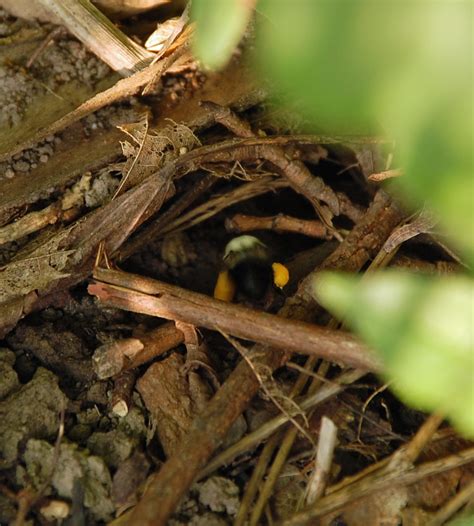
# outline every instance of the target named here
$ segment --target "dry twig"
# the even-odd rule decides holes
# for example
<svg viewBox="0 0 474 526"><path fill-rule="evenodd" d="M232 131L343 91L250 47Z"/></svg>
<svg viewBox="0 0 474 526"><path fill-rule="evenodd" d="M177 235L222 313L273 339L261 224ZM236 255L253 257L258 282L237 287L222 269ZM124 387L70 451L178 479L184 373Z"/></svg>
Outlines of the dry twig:
<svg viewBox="0 0 474 526"><path fill-rule="evenodd" d="M239 233L257 230L272 230L279 233L289 232L322 239L328 239L333 238L325 224L316 220L305 220L281 214L275 216L265 217L251 216L243 214L236 214L231 218L227 218L225 222L226 229L231 232Z"/></svg>
<svg viewBox="0 0 474 526"><path fill-rule="evenodd" d="M139 334L132 338L127 338L103 345L95 350L93 358L93 366L96 373L99 378L104 379L135 368L161 355L182 343L184 338L183 333L176 327L174 323L164 323L158 327L143 334Z"/></svg>
<svg viewBox="0 0 474 526"><path fill-rule="evenodd" d="M139 353L144 347L143 343L138 338L127 338L120 340L106 343L98 347L94 352L92 359L93 368L96 374L99 379L105 379L120 373L124 368L127 361L131 361L137 353Z"/></svg>
<svg viewBox="0 0 474 526"><path fill-rule="evenodd" d="M63 27L59 26L50 31L46 37L40 45L36 49L32 54L24 66L29 70L33 64L49 45L58 37L65 32Z"/></svg>
<svg viewBox="0 0 474 526"><path fill-rule="evenodd" d="M381 364L369 350L348 333L331 330L307 323L285 318L242 306L219 301L207 296L151 279L118 271L96 268L93 274L96 281L88 287L90 293L96 295L104 304L146 314L184 322L214 330L221 331L247 340L256 341L287 351L318 355L332 361L341 362L351 366L374 371L380 370Z"/></svg>
<svg viewBox="0 0 474 526"><path fill-rule="evenodd" d="M56 202L39 211L30 212L18 220L0 228L0 245L17 240L42 229L49 225L54 224L62 219L66 213L69 219L71 216L70 210L66 211L62 210L61 202Z"/></svg>
<svg viewBox="0 0 474 526"><path fill-rule="evenodd" d="M398 464L410 465L415 462L425 446L431 439L438 428L441 424L444 418L442 415L436 414L431 414L407 445L401 447L392 457L388 467L395 469Z"/></svg>
<svg viewBox="0 0 474 526"><path fill-rule="evenodd" d="M127 370L120 373L114 380L114 385L111 396L110 405L111 411L118 416L123 418L128 414L131 402L132 394L136 378L136 372L133 370Z"/></svg>
<svg viewBox="0 0 474 526"><path fill-rule="evenodd" d="M313 206L318 215L333 233L336 238L342 240L333 227L331 220L332 216L326 209L321 206L320 201L326 202L333 216L340 213L339 203L335 193L330 187L326 185L320 177L313 176L303 163L298 160L290 160L282 149L278 147L268 145L261 148L259 157L265 159L281 170L296 190L307 198ZM225 126L239 137L243 137L250 138L254 136L249 124L241 119L227 107L223 107L211 102L202 103L214 116L217 122Z"/></svg>
<svg viewBox="0 0 474 526"><path fill-rule="evenodd" d="M209 219L226 208L238 203L277 189L287 187L288 183L281 178L273 179L269 177L264 178L244 184L226 193L218 195L209 199L205 202L186 213L180 215L160 228L159 235L163 235L167 233L181 231L189 228Z"/></svg>

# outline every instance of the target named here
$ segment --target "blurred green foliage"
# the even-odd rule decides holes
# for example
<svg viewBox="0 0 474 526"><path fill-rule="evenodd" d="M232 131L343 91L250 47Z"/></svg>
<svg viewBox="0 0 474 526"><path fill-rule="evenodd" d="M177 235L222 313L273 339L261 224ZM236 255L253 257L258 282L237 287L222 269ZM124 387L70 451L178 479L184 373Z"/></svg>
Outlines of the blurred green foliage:
<svg viewBox="0 0 474 526"><path fill-rule="evenodd" d="M426 276L412 275L407 272L385 271L366 275L361 279L357 276L332 273L320 275L315 285L315 296L325 307L352 327L374 348L380 352L384 361L386 378L393 381L391 387L403 400L425 411L439 411L447 415L460 430L470 437L474 437L474 396L473 385L474 355L472 351L473 340L474 284L468 277L454 276L439 280L433 280Z"/></svg>
<svg viewBox="0 0 474 526"><path fill-rule="evenodd" d="M474 263L474 195L472 153L472 36L473 4L469 1L438 1L416 0L407 1L341 0L262 0L258 3L257 58L258 68L275 81L281 99L289 103L296 101L317 128L339 132L363 133L376 130L396 141L395 162L406 173L397 182L414 205L425 203L440 215L445 230L469 259Z"/></svg>
<svg viewBox="0 0 474 526"><path fill-rule="evenodd" d="M392 183L414 208L428 207L439 217L441 230L448 236L442 240L454 246L469 265L474 264L474 190L472 152L473 98L473 3L469 0L404 0L400 1L364 0L261 0L257 3L254 55L256 70L273 90L273 96L283 104L298 109L314 130L338 133L378 133L395 142L393 168L401 168L404 175ZM425 278L390 272L357 283L356 278L331 276L318 284L318 296L336 315L345 316L354 329L381 353L400 396L420 409L445 411L466 435L474 436L473 349L474 294L472 278ZM198 56L211 66L224 65L244 30L246 1L192 0L198 24L195 47ZM242 14L232 19L239 8Z"/></svg>
<svg viewBox="0 0 474 526"><path fill-rule="evenodd" d="M218 69L225 65L242 37L251 14L251 10L245 1L239 0L199 0L191 4L191 18L196 21L196 37L194 41L194 51L205 66L211 69Z"/></svg>
<svg viewBox="0 0 474 526"><path fill-rule="evenodd" d="M461 518L457 518L447 523L447 526L472 526L474 523L474 515L469 515L471 516L466 516Z"/></svg>

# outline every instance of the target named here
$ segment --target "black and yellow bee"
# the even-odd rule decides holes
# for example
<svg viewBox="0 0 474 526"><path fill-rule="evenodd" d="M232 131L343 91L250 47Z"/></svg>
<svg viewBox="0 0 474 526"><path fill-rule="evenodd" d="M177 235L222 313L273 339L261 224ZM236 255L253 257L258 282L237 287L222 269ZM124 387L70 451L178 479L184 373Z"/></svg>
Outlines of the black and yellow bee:
<svg viewBox="0 0 474 526"><path fill-rule="evenodd" d="M257 238L249 235L242 235L233 239L226 245L223 258L223 268L220 272L214 290L214 298L229 302L233 300L237 292L250 300L257 301L262 299L272 285L282 289L289 281L289 271L282 263L273 262L268 247Z"/></svg>

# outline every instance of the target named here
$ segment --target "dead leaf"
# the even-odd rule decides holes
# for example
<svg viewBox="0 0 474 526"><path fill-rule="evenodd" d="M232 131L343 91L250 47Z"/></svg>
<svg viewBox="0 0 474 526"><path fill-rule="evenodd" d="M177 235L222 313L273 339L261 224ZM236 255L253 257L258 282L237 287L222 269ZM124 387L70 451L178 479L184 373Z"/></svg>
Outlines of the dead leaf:
<svg viewBox="0 0 474 526"><path fill-rule="evenodd" d="M168 163L176 159L181 155L201 144L190 128L184 125L171 122L158 130L149 131L148 122L148 117L144 116L139 122L121 125L117 127L129 136L132 142L128 141L121 141L122 151L127 160L123 169L123 175L126 180L122 189L126 189L139 183Z"/></svg>

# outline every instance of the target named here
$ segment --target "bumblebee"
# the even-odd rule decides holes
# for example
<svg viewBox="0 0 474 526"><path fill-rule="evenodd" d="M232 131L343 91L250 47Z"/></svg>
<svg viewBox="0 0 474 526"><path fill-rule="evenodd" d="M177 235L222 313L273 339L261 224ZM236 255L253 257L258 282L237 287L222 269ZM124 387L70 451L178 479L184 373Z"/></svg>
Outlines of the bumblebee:
<svg viewBox="0 0 474 526"><path fill-rule="evenodd" d="M250 300L257 301L262 299L272 285L282 289L289 281L289 271L282 263L272 262L271 254L267 246L254 236L242 235L233 239L226 245L223 258L223 267L218 276L214 291L214 298L229 302L233 300L237 292L241 294Z"/></svg>

